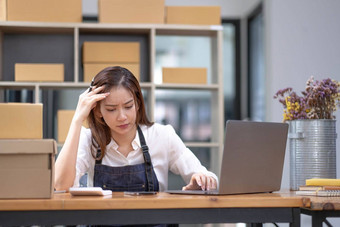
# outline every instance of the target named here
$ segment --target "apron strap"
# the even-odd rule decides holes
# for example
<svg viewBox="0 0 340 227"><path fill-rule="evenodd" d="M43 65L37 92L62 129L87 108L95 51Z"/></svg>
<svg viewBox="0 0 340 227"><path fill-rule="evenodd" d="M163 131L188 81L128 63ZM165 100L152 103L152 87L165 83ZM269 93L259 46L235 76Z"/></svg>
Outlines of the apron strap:
<svg viewBox="0 0 340 227"><path fill-rule="evenodd" d="M153 168L150 155L149 153L149 149L147 145L143 134L142 131L139 126L137 128L141 145L142 150L145 163L147 184L148 188L147 186L148 191L154 190L153 174L152 170Z"/></svg>
<svg viewBox="0 0 340 227"><path fill-rule="evenodd" d="M101 153L101 149L99 147L97 150L95 164L99 165L102 164L102 159L97 159L100 157Z"/></svg>
<svg viewBox="0 0 340 227"><path fill-rule="evenodd" d="M147 190L149 191L154 190L153 173L153 166L151 160L150 154L149 153L149 149L147 145L143 134L142 131L139 126L137 126L140 142L142 150L145 163L145 168L147 184ZM96 160L96 164L100 164L102 163L102 159L98 160L97 158ZM101 151L99 148L96 155L98 159L99 155L100 156Z"/></svg>

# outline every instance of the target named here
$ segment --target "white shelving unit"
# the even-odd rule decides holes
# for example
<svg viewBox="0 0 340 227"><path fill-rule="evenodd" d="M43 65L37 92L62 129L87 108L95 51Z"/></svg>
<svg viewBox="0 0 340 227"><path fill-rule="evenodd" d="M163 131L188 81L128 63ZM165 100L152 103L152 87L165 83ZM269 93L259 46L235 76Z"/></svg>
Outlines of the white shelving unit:
<svg viewBox="0 0 340 227"><path fill-rule="evenodd" d="M154 121L154 116L156 101L156 91L170 89L210 91L212 95L211 112L211 125L212 129L211 142L195 142L185 143L189 147L207 147L214 153L212 157L212 170L218 173L223 146L224 129L225 125L223 117L223 91L222 58L222 26L202 26L180 25L172 25L164 24L160 25L150 24L112 24L90 23L51 23L29 22L16 22L4 21L0 23L0 92L8 89L13 90L29 89L34 91L34 102L38 103L41 102L39 95L41 90L76 89L87 88L90 84L81 81L80 68L82 64L81 52L82 38L90 33L91 36L112 35L119 35L121 34L135 36L141 35L147 37L148 43L147 55L149 59L148 74L141 77L141 88L148 91L148 111L150 119ZM13 75L5 75L6 67L14 67L14 65L6 65L4 58L4 43L5 39L10 39L11 34L18 35L33 35L37 34L52 37L55 35L65 35L69 37L73 37L73 50L66 50L68 55L73 55L72 81L67 81L58 83L40 82L15 82ZM189 84L156 84L154 72L156 55L155 39L157 35L178 36L200 36L209 37L211 41L211 51L212 55L211 64L211 82L205 85ZM0 101L3 102L4 91L0 93ZM12 81L6 81L4 78L12 77Z"/></svg>

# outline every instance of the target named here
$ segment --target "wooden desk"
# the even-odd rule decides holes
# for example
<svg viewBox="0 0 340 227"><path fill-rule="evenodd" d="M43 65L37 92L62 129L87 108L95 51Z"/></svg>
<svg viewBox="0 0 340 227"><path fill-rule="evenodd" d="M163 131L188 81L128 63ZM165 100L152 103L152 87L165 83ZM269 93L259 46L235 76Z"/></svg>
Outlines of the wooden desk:
<svg viewBox="0 0 340 227"><path fill-rule="evenodd" d="M176 223L187 224L210 223L234 223L238 222L251 223L280 222L286 222L291 223L291 226L300 226L300 207L309 207L309 199L295 196L290 193L271 193L238 195L214 196L175 195L164 193L159 193L158 195L128 196L118 192L114 192L112 196L107 197L90 197L82 196L72 197L69 193L59 194L55 194L53 199L1 200L0 201L0 226L17 225L52 225L99 224L105 225L120 224L149 224Z"/></svg>
<svg viewBox="0 0 340 227"><path fill-rule="evenodd" d="M328 220L327 222L327 217L340 217L340 197L318 197L312 196L307 198L311 199L310 200L310 206L309 208L305 207L306 208L301 209L301 213L312 216L312 226L315 227L322 227L322 223L324 222L327 224L329 224Z"/></svg>

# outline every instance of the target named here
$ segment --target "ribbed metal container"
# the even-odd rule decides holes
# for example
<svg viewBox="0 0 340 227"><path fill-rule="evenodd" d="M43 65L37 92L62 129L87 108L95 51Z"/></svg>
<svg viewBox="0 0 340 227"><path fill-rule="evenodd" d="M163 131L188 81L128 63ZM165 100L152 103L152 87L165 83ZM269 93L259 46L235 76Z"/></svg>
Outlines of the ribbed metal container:
<svg viewBox="0 0 340 227"><path fill-rule="evenodd" d="M289 125L289 131L288 136L289 140L290 160L290 190L298 190L299 186L305 185L305 180L311 178L336 178L336 140L337 136L336 131L336 121L328 119L317 119L313 120L298 120L288 121Z"/></svg>

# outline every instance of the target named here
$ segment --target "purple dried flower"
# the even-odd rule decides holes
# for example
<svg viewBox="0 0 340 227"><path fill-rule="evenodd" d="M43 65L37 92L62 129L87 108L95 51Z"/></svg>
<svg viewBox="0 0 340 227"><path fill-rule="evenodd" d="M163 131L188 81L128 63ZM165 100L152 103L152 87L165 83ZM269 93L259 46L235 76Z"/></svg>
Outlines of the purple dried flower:
<svg viewBox="0 0 340 227"><path fill-rule="evenodd" d="M332 114L336 111L336 107L340 105L340 82L328 78L321 81L315 80L313 76L307 80L306 85L305 91L301 92L302 96L298 96L290 87L278 91L274 96L275 99L279 99L279 102L283 104L284 108L284 120L307 119L333 119L336 117Z"/></svg>

